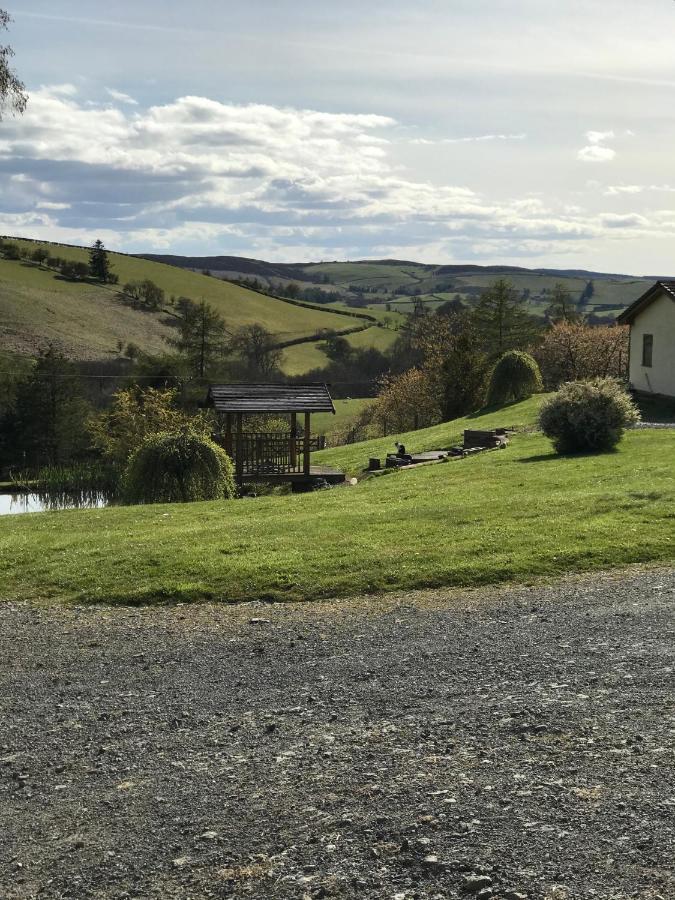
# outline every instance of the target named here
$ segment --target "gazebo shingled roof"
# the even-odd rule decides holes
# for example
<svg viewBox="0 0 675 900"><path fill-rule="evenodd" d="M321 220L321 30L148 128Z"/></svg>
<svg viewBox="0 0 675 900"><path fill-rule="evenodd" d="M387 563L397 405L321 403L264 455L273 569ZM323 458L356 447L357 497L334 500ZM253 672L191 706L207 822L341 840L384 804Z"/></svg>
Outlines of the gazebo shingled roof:
<svg viewBox="0 0 675 900"><path fill-rule="evenodd" d="M219 413L242 413L246 414L275 413L302 413L335 412L335 408L326 383L312 383L288 385L269 383L235 383L210 385L207 403Z"/></svg>
<svg viewBox="0 0 675 900"><path fill-rule="evenodd" d="M335 408L326 383L310 383L289 385L270 383L234 383L210 385L206 405L225 418L224 445L227 453L234 459L237 478L241 480L245 474L287 474L302 472L306 478L311 475L310 460L311 444L310 425L311 413L327 412L335 414ZM244 415L271 414L290 414L290 425L288 434L254 432L244 433L243 426ZM301 441L296 435L298 413L304 414L304 432ZM302 455L302 468L298 466ZM233 432L233 422L237 424Z"/></svg>

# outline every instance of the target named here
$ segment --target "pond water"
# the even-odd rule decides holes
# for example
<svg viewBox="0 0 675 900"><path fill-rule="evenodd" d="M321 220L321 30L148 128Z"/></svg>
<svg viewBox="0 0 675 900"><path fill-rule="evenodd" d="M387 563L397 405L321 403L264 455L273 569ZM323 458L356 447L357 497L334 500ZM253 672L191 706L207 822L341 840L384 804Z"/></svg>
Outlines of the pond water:
<svg viewBox="0 0 675 900"><path fill-rule="evenodd" d="M71 509L83 509L102 508L109 505L110 499L102 492L53 493L41 492L34 493L24 492L0 492L0 516L37 512Z"/></svg>

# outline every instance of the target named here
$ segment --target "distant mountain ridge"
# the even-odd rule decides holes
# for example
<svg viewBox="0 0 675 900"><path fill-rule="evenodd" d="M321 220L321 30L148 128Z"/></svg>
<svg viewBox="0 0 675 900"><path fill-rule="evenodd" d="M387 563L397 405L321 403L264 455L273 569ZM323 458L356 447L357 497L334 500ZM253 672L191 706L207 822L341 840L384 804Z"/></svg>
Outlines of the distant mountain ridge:
<svg viewBox="0 0 675 900"><path fill-rule="evenodd" d="M283 278L293 278L303 281L313 281L311 270L334 266L355 266L412 267L441 275L484 274L505 275L512 274L557 276L565 278L612 279L650 281L672 278L672 276L633 275L624 273L611 273L581 269L560 269L541 267L532 268L498 264L492 265L466 264L434 264L394 259L328 261L300 263L277 263L251 258L226 255L208 256L185 256L173 254L147 254L134 254L142 258L183 268L221 272L234 272L252 276Z"/></svg>

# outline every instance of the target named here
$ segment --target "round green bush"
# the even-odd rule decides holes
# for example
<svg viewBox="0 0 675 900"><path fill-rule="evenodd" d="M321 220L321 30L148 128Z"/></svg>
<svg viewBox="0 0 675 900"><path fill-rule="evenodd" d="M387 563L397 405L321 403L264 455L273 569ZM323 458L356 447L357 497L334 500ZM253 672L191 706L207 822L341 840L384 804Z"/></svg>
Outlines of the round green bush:
<svg viewBox="0 0 675 900"><path fill-rule="evenodd" d="M567 383L543 404L539 416L539 425L544 434L551 439L557 452L563 454L605 451L614 448L622 438L625 429L640 420L639 412L630 397L615 380L608 378Z"/></svg>
<svg viewBox="0 0 675 900"><path fill-rule="evenodd" d="M125 496L128 501L134 503L156 503L187 502L230 498L236 495L232 462L223 450L210 439L186 430L179 433L160 433L149 436L131 456L125 475Z"/></svg>
<svg viewBox="0 0 675 900"><path fill-rule="evenodd" d="M538 364L532 356L524 352L512 350L503 354L497 362L491 374L486 401L488 406L502 404L513 400L517 401L525 399L543 390L543 384Z"/></svg>

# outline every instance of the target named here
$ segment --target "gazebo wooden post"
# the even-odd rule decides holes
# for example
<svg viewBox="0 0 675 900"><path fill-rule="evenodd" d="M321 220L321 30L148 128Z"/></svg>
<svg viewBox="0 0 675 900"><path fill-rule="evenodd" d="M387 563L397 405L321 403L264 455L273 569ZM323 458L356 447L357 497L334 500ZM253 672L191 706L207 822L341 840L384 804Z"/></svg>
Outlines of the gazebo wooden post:
<svg viewBox="0 0 675 900"><path fill-rule="evenodd" d="M307 411L305 414L304 427L303 454L304 457L303 462L303 471L305 476L310 476L310 426L311 414Z"/></svg>
<svg viewBox="0 0 675 900"><path fill-rule="evenodd" d="M226 427L225 436L225 449L227 454L232 458L233 453L232 430L232 413L226 413L225 420Z"/></svg>
<svg viewBox="0 0 675 900"><path fill-rule="evenodd" d="M292 411L290 419L290 427L291 431L290 440L290 466L292 471L295 471L297 464L297 413Z"/></svg>
<svg viewBox="0 0 675 900"><path fill-rule="evenodd" d="M236 413L236 474L238 479L242 479L244 466L242 433L243 429L243 413Z"/></svg>

